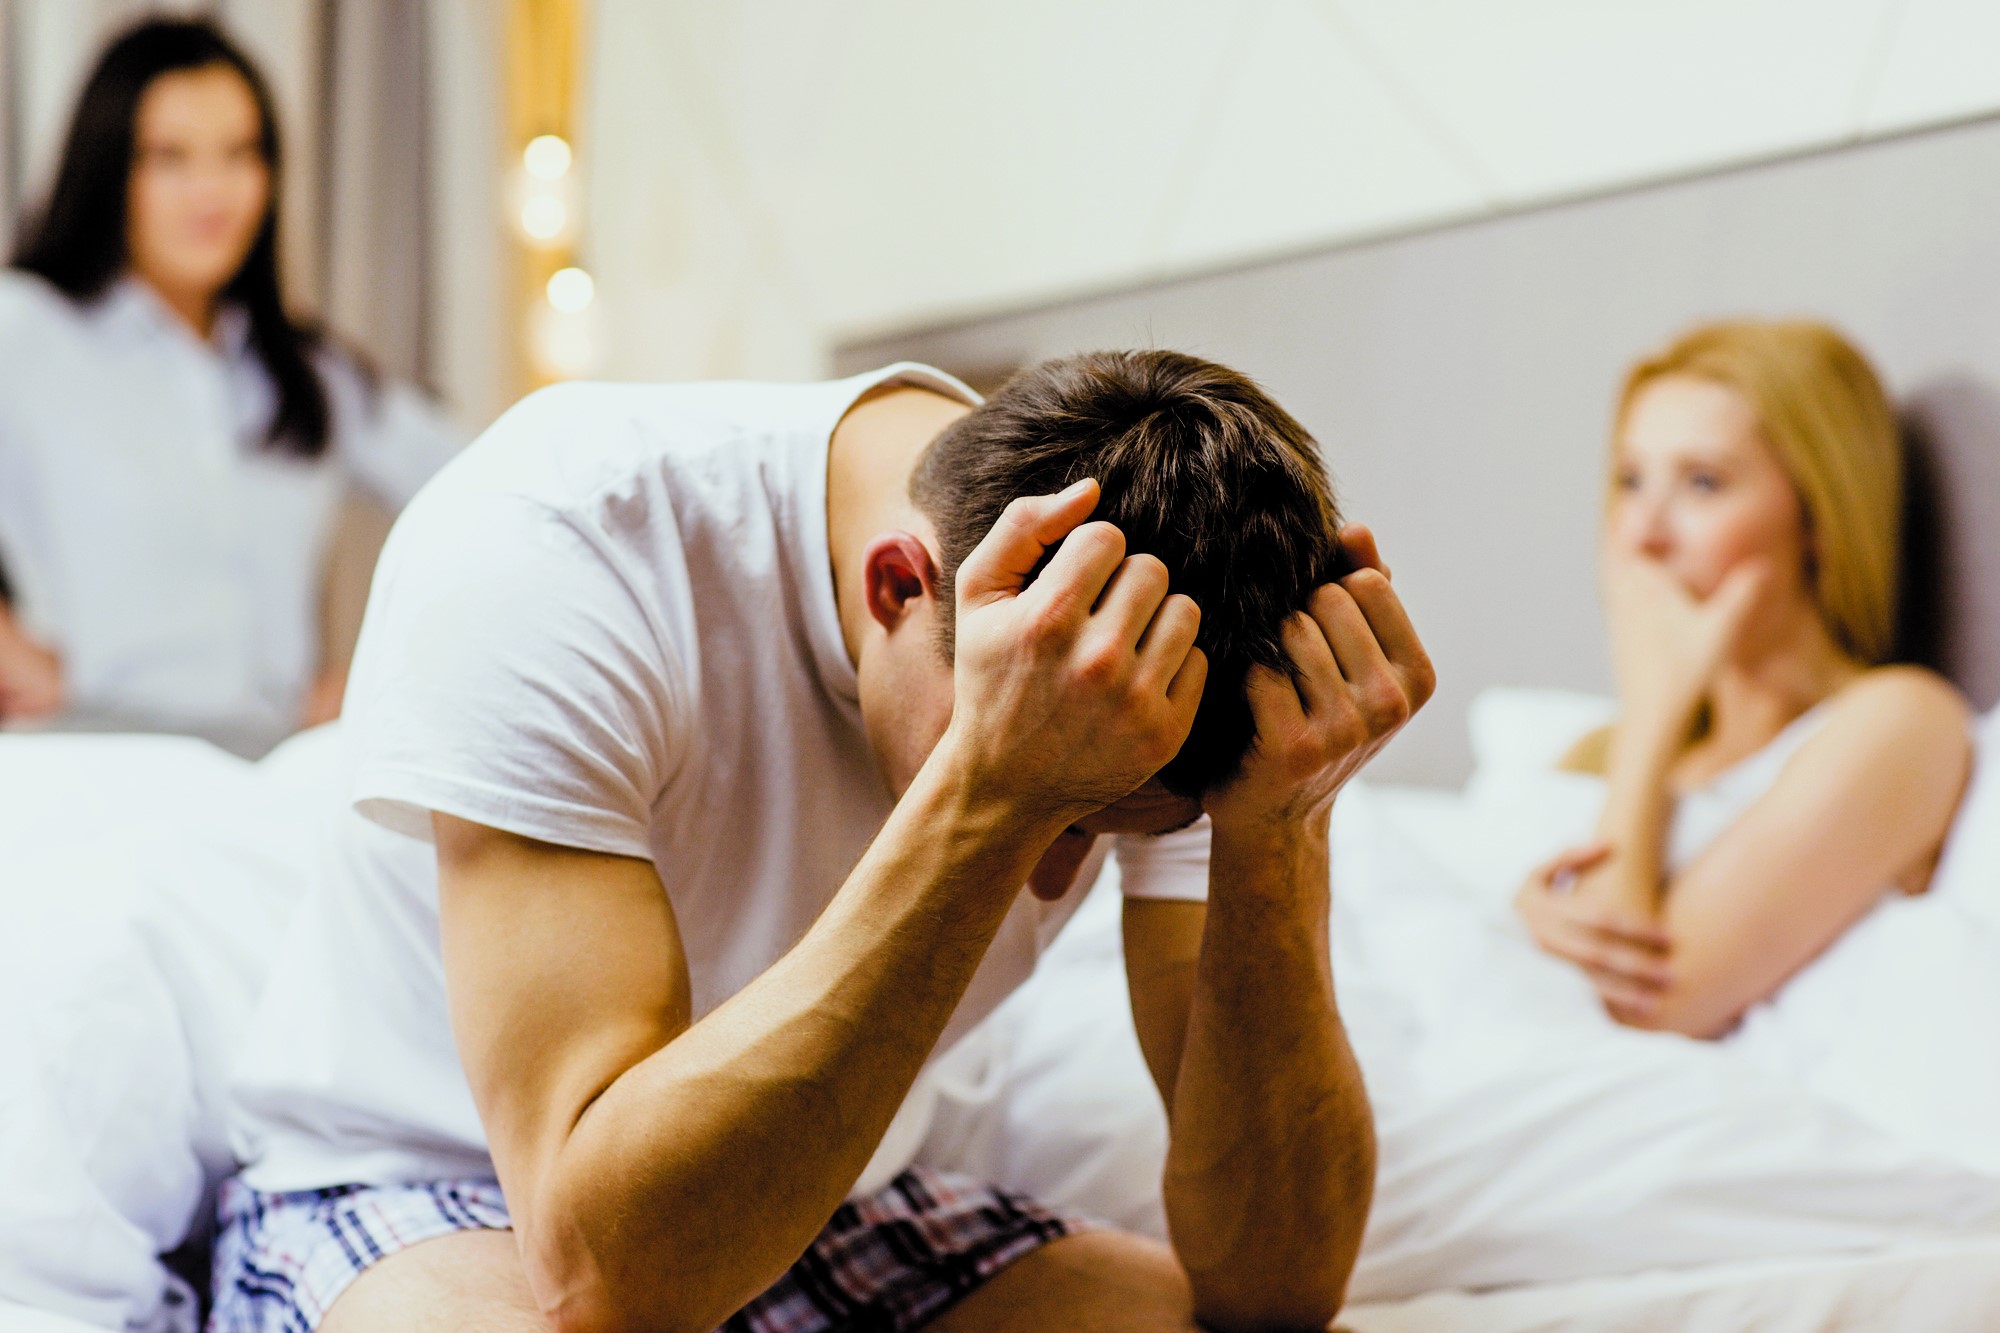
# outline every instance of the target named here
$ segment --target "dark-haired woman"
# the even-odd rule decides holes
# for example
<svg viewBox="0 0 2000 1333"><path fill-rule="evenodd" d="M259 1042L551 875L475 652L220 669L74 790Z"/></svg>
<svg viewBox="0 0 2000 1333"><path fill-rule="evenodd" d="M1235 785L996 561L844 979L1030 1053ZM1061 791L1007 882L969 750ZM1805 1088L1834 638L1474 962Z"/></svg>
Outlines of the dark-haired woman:
<svg viewBox="0 0 2000 1333"><path fill-rule="evenodd" d="M194 731L252 750L338 710L339 673L321 671L317 614L320 565L343 491L352 484L396 508L453 452L459 438L411 391L374 383L352 360L288 316L276 274L279 144L269 96L254 66L210 24L156 20L132 29L107 49L85 87L46 207L27 227L10 272L0 273L0 560L8 583L0 602L0 721L45 718Z"/></svg>

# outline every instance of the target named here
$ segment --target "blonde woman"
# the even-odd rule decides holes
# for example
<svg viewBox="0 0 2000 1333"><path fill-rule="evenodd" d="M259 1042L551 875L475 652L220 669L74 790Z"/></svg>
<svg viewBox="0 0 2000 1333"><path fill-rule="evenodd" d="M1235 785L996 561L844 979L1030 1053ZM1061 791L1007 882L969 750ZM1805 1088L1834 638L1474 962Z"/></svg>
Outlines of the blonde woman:
<svg viewBox="0 0 2000 1333"><path fill-rule="evenodd" d="M1602 558L1620 710L1615 726L1580 741L1563 765L1604 776L1607 795L1594 840L1540 868L1520 891L1516 904L1539 946L1585 971L1612 1017L1626 1024L1717 1038L1889 894L1923 892L1970 770L1967 704L1936 674L1887 663L1895 624L1903 479L1894 414L1869 363L1836 332L1819 323L1735 321L1699 327L1630 372L1618 405Z"/></svg>

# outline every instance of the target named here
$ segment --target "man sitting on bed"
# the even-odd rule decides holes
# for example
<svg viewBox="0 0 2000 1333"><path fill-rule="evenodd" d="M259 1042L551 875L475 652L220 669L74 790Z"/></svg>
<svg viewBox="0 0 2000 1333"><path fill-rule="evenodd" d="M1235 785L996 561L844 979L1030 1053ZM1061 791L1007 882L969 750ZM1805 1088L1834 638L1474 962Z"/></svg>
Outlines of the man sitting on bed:
<svg viewBox="0 0 2000 1333"><path fill-rule="evenodd" d="M416 499L383 551L347 700L354 799L276 965L235 1090L244 1176L224 1193L215 1327L225 1330L1026 1329L1323 1328L1338 1308L1371 1197L1373 1126L1332 995L1328 956L1327 818L1336 790L1430 694L1432 671L1362 528L1342 532L1315 445L1296 422L1234 371L1172 352L1090 354L1028 369L985 404L948 376L912 364L820 385L583 386L550 390L518 406ZM1101 839L1121 860L1130 992L1143 1048L1171 1115L1165 1194L1173 1247L1082 1223L1005 1191L911 1163L924 1127L921 1071L1027 976L1097 869Z"/></svg>

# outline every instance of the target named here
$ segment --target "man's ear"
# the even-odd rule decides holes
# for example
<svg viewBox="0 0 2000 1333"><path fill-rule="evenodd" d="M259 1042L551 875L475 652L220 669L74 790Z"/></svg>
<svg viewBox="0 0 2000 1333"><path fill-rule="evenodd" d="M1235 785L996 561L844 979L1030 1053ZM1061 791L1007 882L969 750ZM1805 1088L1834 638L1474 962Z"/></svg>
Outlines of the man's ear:
<svg viewBox="0 0 2000 1333"><path fill-rule="evenodd" d="M916 607L916 603L937 593L940 571L930 551L918 537L906 531L894 530L877 533L864 549L862 576L864 599L869 616L885 630L895 630Z"/></svg>

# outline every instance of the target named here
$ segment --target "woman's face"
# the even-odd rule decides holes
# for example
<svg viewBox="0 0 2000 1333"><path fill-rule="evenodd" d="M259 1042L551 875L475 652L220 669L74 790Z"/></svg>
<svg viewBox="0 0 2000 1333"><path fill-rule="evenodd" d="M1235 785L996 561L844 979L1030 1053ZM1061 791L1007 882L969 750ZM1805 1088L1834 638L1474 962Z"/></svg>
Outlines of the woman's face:
<svg viewBox="0 0 2000 1333"><path fill-rule="evenodd" d="M1612 553L1657 559L1697 597L1707 598L1730 569L1749 558L1763 557L1772 569L1772 595L1804 598L1807 594L1805 568L1808 541L1803 507L1795 487L1761 435L1760 424L1749 403L1733 389L1706 379L1668 374L1640 388L1627 409L1617 443L1616 468L1605 539Z"/></svg>
<svg viewBox="0 0 2000 1333"><path fill-rule="evenodd" d="M270 201L270 172L261 147L262 123L253 91L238 72L224 64L158 76L143 93L136 118L134 155L128 189L127 245L133 271L164 291L213 298L239 271L263 223Z"/></svg>

